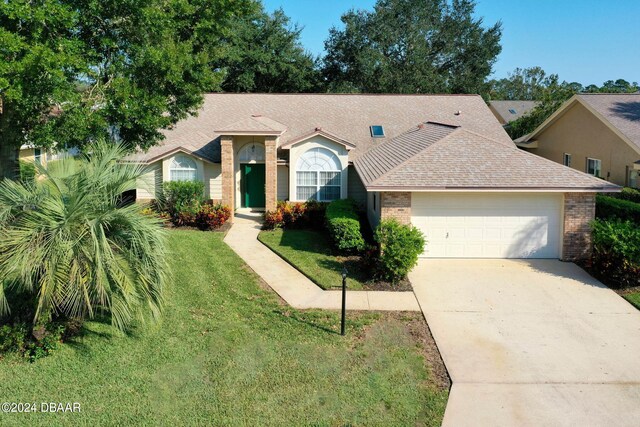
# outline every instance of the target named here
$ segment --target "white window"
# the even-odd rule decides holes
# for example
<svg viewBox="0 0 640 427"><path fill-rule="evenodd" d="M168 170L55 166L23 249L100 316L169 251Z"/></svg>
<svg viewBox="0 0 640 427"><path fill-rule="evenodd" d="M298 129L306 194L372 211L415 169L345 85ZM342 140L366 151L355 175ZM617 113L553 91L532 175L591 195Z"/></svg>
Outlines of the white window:
<svg viewBox="0 0 640 427"><path fill-rule="evenodd" d="M238 154L238 159L240 163L265 163L265 148L263 144L250 143L241 148Z"/></svg>
<svg viewBox="0 0 640 427"><path fill-rule="evenodd" d="M194 160L186 156L178 155L171 161L170 168L170 181L193 181L197 179L197 171L196 164Z"/></svg>
<svg viewBox="0 0 640 427"><path fill-rule="evenodd" d="M563 165L566 166L570 167L571 165L571 154L567 153L564 153L563 156Z"/></svg>
<svg viewBox="0 0 640 427"><path fill-rule="evenodd" d="M304 153L299 159L297 163L296 174L296 200L305 200L332 201L340 198L341 194L341 165L337 156L326 148L312 148Z"/></svg>
<svg viewBox="0 0 640 427"><path fill-rule="evenodd" d="M42 152L40 148L34 148L34 159L36 163L41 164L42 162Z"/></svg>
<svg viewBox="0 0 640 427"><path fill-rule="evenodd" d="M591 175L598 177L602 176L601 175L601 160L597 159L587 158L586 172Z"/></svg>

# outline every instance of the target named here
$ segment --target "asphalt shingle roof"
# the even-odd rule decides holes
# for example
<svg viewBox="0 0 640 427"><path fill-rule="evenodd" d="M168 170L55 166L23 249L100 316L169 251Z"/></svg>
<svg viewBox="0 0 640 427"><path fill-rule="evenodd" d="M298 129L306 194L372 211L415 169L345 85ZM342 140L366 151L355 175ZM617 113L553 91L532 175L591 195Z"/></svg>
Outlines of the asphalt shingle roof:
<svg viewBox="0 0 640 427"><path fill-rule="evenodd" d="M410 190L431 189L516 189L585 190L600 191L619 188L605 181L548 160L467 130L434 123L426 124L373 149L353 163L358 173L368 189L406 189ZM411 154L394 155L405 151Z"/></svg>
<svg viewBox="0 0 640 427"><path fill-rule="evenodd" d="M515 120L527 114L537 106L539 101L513 100L496 100L489 103L490 106L503 122L505 124ZM509 110L516 111L513 113Z"/></svg>
<svg viewBox="0 0 640 427"><path fill-rule="evenodd" d="M280 145L285 144L311 132L319 127L356 146L348 156L353 160L371 148L403 133L418 123L432 121L461 126L487 136L508 145L513 143L479 95L382 95L342 94L205 94L204 103L197 116L190 117L178 123L173 129L164 131L165 140L159 145L130 156L128 160L146 162L152 161L181 146L213 162L220 162L219 130L231 127L235 129L254 116L263 116L281 125L287 129L279 138ZM386 138L372 138L369 130L371 125L383 125Z"/></svg>
<svg viewBox="0 0 640 427"><path fill-rule="evenodd" d="M632 94L581 94L577 95L579 98L600 114L640 149L640 93L634 93Z"/></svg>

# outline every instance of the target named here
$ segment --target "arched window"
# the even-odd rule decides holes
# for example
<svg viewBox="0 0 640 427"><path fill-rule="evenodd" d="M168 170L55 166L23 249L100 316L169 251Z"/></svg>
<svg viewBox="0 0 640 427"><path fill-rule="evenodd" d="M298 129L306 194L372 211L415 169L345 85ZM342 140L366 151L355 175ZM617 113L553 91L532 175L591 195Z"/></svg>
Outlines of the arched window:
<svg viewBox="0 0 640 427"><path fill-rule="evenodd" d="M197 171L196 164L194 160L186 156L180 155L174 157L170 165L170 181L193 181L197 179Z"/></svg>
<svg viewBox="0 0 640 427"><path fill-rule="evenodd" d="M304 153L298 160L296 167L296 196L297 200L305 200L332 201L340 198L341 191L341 165L337 156L326 148L312 148Z"/></svg>
<svg viewBox="0 0 640 427"><path fill-rule="evenodd" d="M238 154L238 161L241 163L263 163L265 160L265 150L264 145L260 144L253 143L249 143L241 148Z"/></svg>

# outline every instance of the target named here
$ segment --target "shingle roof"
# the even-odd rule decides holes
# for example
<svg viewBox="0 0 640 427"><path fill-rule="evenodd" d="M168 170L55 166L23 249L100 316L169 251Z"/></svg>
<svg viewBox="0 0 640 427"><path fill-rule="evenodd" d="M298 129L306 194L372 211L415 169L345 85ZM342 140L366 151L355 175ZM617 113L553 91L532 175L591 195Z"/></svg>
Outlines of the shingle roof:
<svg viewBox="0 0 640 427"><path fill-rule="evenodd" d="M463 128L456 128L428 122L424 127L416 129L373 149L354 162L354 166L368 190L386 190L471 189L498 189L517 190L535 189L560 191L583 190L599 191L614 190L620 188L605 181L518 149L513 145L506 145ZM411 151L410 155L404 154L405 150Z"/></svg>
<svg viewBox="0 0 640 427"><path fill-rule="evenodd" d="M481 98L476 95L397 95L327 94L207 94L198 115L181 121L172 129L163 132L166 138L161 144L150 149L130 156L128 160L148 162L180 146L188 147L192 151L198 151L200 156L215 162L220 162L219 130L258 115L264 116L285 126L287 130L280 136L279 141L281 145L298 138L315 128L328 129L356 147L348 153L351 161L372 147L403 133L417 123L432 121L463 127L511 146L512 142ZM383 125L386 138L371 138L370 125Z"/></svg>
<svg viewBox="0 0 640 427"><path fill-rule="evenodd" d="M219 134L227 134L239 132L245 132L267 134L271 133L280 134L287 130L286 126L281 123L264 116L256 115L252 115L252 116L223 127L224 128L213 130Z"/></svg>
<svg viewBox="0 0 640 427"><path fill-rule="evenodd" d="M579 94L577 96L601 115L613 126L627 137L640 150L640 93L634 93L632 94Z"/></svg>
<svg viewBox="0 0 640 427"><path fill-rule="evenodd" d="M537 101L515 100L514 101L508 100L496 100L489 103L490 107L500 122L505 124L515 120L527 114L540 103ZM510 111L516 111L514 113Z"/></svg>

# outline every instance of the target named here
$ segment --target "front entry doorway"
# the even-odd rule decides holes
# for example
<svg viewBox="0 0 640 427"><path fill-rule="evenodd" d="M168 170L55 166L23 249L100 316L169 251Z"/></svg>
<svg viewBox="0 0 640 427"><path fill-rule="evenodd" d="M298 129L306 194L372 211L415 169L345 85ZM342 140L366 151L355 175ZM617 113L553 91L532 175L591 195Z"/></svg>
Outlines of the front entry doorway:
<svg viewBox="0 0 640 427"><path fill-rule="evenodd" d="M265 208L265 164L261 163L253 163L251 164L241 164L241 178L242 200L242 207L247 208Z"/></svg>

